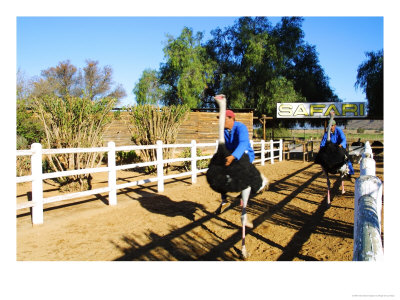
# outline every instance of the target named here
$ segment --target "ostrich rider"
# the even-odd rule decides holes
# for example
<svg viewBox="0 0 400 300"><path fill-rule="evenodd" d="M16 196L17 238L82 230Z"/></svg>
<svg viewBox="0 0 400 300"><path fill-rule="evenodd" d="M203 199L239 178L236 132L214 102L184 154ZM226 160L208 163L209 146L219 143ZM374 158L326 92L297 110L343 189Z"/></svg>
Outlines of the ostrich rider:
<svg viewBox="0 0 400 300"><path fill-rule="evenodd" d="M224 135L226 148L232 153L230 156L226 157L226 161L225 165L228 166L234 161L234 159L240 160L241 156L246 153L249 157L250 162L254 162L253 161L255 157L254 151L251 146L249 139L249 134L246 126L242 123L235 120L235 113L231 110L226 110L225 125Z"/></svg>
<svg viewBox="0 0 400 300"><path fill-rule="evenodd" d="M344 149L345 155L346 161L347 159L348 171L348 175L352 175L354 174L354 170L350 160L348 158L348 154L346 150L347 143L346 142L346 137L344 133L340 128L336 127L336 121L334 120L332 121L331 132L331 136L330 134L331 142L333 143ZM327 139L327 131L326 131L321 141L320 148L325 146Z"/></svg>
<svg viewBox="0 0 400 300"><path fill-rule="evenodd" d="M246 126L242 123L235 120L235 113L231 110L226 110L224 130L225 147L231 152L231 155L226 157L225 166L229 166L235 159L239 160L244 155L248 155L250 163L254 162L255 156L254 151L250 143L248 130ZM228 204L226 201L227 195L222 193L221 198L222 196L221 208ZM258 190L261 191L265 187L267 182L264 176L262 174L263 180L262 187Z"/></svg>

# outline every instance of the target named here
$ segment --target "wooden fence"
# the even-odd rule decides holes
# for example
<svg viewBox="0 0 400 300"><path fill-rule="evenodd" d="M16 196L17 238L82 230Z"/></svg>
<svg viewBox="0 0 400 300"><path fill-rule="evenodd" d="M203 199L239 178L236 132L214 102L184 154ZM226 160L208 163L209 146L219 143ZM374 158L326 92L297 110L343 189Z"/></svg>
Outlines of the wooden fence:
<svg viewBox="0 0 400 300"><path fill-rule="evenodd" d="M158 188L158 192L164 192L164 182L169 179L187 176L191 176L192 185L197 182L197 174L207 172L207 168L201 169L197 169L197 161L201 160L210 159L212 155L197 156L197 149L202 148L213 147L216 152L218 142L210 143L198 143L193 139L190 144L163 144L162 141L157 141L156 145L136 146L122 146L116 147L114 142L108 142L108 147L88 148L44 149L43 150L41 144L37 143L33 143L30 150L17 150L16 156L31 156L31 175L25 176L17 176L16 183L32 182L32 200L17 204L17 210L31 208L32 220L33 224L43 224L43 205L49 203L72 199L97 194L108 193L108 205L117 205L117 190L153 182L157 182ZM96 189L44 198L43 195L43 180L76 175L99 173L100 172L108 172L108 186ZM42 156L51 154L80 153L89 153L92 152L107 152L108 161L106 167L102 167L47 173L42 173ZM282 160L282 140L266 142L262 140L259 142L250 141L255 150L256 158L253 163L260 163L264 165L266 161L270 160L272 165L276 159ZM143 150L146 149L156 149L156 161L146 162L122 165L116 165L116 151L122 151ZM131 169L146 166L156 166L157 170L156 177L121 184L117 184L117 170ZM191 162L191 171L168 175L164 175L164 164L168 164L178 162L184 162L187 161ZM170 148L188 148L189 146L191 150L191 157L185 158L163 159L163 149Z"/></svg>
<svg viewBox="0 0 400 300"><path fill-rule="evenodd" d="M382 191L382 183L380 179L375 176L375 162L370 144L366 142L360 165L360 177L356 179L355 187L354 216L354 234L353 261L374 261L383 259L383 248L381 236L381 231Z"/></svg>

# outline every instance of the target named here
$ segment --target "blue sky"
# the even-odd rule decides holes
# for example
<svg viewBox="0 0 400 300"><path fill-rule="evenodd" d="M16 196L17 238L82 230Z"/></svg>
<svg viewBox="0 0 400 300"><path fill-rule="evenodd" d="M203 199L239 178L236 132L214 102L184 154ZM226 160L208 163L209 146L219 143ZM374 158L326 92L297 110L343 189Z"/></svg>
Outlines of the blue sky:
<svg viewBox="0 0 400 300"><path fill-rule="evenodd" d="M134 104L133 87L138 81L144 69L149 68L157 69L164 60L163 48L165 43L167 34L177 37L185 26L192 28L195 32L200 31L205 33L205 40L211 37L210 31L218 27L222 29L233 24L239 17L221 17L17 17L17 66L27 77L38 76L42 70L55 66L60 62L69 59L72 64L80 68L84 67L86 58L99 61L100 66L110 65L114 72L114 81L123 85L127 93L127 97L122 100L122 104ZM356 80L357 68L366 59L365 52L383 50L383 17L306 17L303 23L303 28L305 35L305 41L316 46L321 65L330 79L330 86L340 98L347 102L358 101L365 101L365 96L360 89L355 90L354 85ZM281 17L271 17L272 24L279 21Z"/></svg>

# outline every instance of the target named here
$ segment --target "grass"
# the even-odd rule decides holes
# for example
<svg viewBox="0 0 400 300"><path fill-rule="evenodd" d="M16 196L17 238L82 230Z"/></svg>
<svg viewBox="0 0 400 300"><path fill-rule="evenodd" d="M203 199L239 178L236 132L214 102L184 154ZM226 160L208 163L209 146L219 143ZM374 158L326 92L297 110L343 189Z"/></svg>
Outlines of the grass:
<svg viewBox="0 0 400 300"><path fill-rule="evenodd" d="M278 134L274 134L274 139L278 139L282 138L289 139L291 138L296 139L301 139L310 140L311 138L314 140L320 140L322 137L322 131L318 132L314 132L315 130L310 132L307 130L303 131L294 131L289 135L284 136ZM356 141L361 138L361 141L383 141L384 135L383 133L346 133L346 136L347 140L352 141Z"/></svg>

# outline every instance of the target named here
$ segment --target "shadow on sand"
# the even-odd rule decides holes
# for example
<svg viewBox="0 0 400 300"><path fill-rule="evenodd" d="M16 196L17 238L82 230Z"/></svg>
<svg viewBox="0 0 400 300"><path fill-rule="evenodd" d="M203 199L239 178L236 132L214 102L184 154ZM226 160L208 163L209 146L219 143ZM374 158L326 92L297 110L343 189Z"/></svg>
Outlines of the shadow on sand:
<svg viewBox="0 0 400 300"><path fill-rule="evenodd" d="M141 197L137 199L143 207L152 212L170 216L182 215L193 222L179 228L171 226L169 234L162 236L150 231L145 234L149 242L143 245L131 235L122 237L122 241L129 246L122 247L112 242L124 254L116 260L123 261L142 260L156 260L160 261L169 260L190 261L241 260L240 251L235 245L241 240L241 227L225 219L221 215L207 211L200 205L189 201L175 202L165 196L155 196L151 193L135 190ZM302 255L299 253L303 245L310 237L314 233L345 238L352 238L353 232L353 224L325 217L325 212L329 208L326 204L325 190L317 189L311 189L311 185L318 177L322 176L322 172L313 173L306 170L313 165L309 165L275 182L271 183L269 191L277 193L290 186L292 191L276 204L266 199L252 199L249 203L249 211L258 216L253 220L254 229L265 223L276 224L297 230L295 234L285 247L251 230L247 231L247 235L251 235L262 242L279 249L283 252L277 260L290 261L297 258L308 261L318 260L314 257ZM317 209L312 214L289 204L294 198L299 199L306 189L309 193L320 194L324 201L311 203L317 205ZM211 230L209 222L223 224L235 231L227 238L221 238L218 232ZM240 211L239 198L236 198L228 209ZM199 208L205 215L196 220L192 220L194 213ZM338 190L340 185L340 179L335 182L332 190ZM330 199L334 202L335 194L333 192ZM156 199L149 204L149 197ZM202 235L198 233L204 231Z"/></svg>

